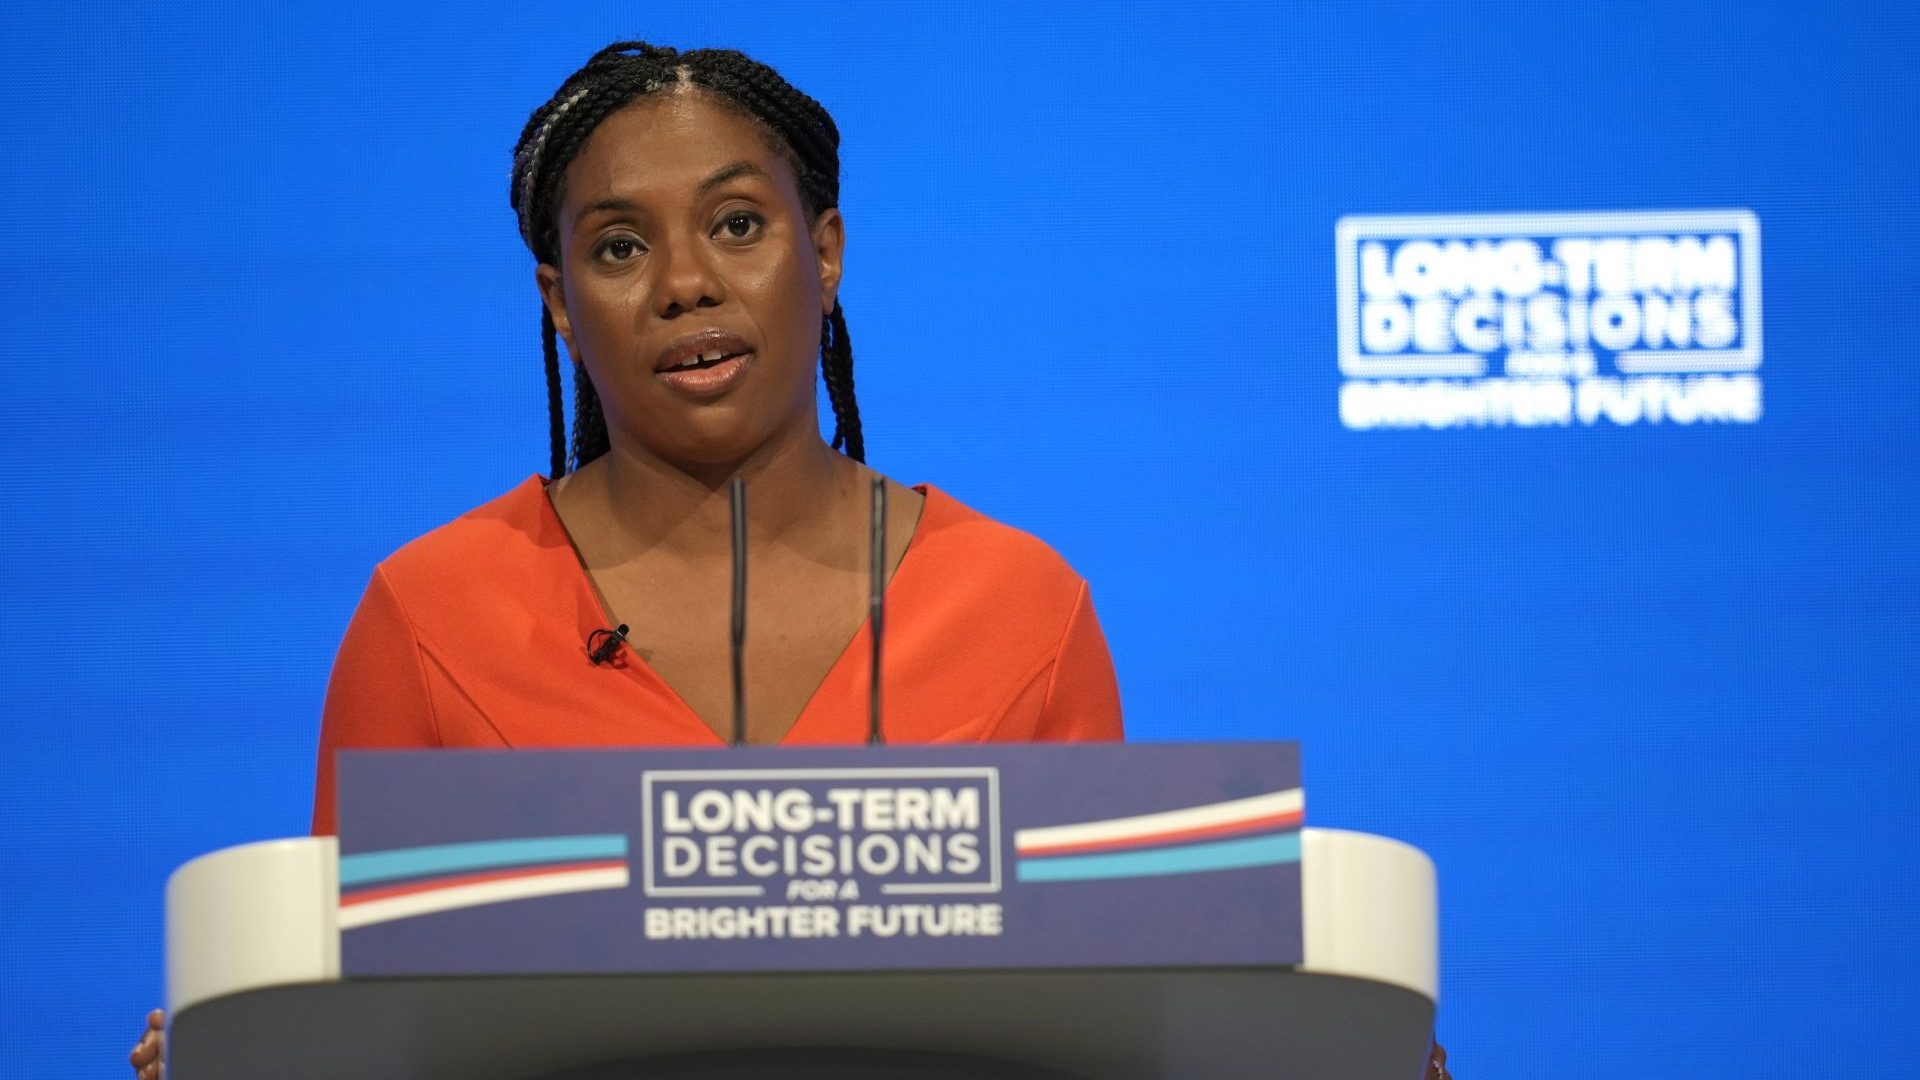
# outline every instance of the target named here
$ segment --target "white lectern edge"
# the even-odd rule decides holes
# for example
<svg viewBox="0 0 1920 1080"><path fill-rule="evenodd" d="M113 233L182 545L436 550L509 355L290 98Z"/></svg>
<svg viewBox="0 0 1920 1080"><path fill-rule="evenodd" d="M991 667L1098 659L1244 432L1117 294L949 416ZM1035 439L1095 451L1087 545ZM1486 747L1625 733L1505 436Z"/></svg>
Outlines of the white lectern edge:
<svg viewBox="0 0 1920 1080"><path fill-rule="evenodd" d="M340 980L340 932L338 927L337 840L328 836L257 842L216 851L183 864L169 879L166 891L167 1000L172 1014L218 996L268 987ZM1438 1003L1437 901L1435 869L1425 854L1405 843L1364 833L1312 828L1302 830L1304 972L1351 976L1408 988Z"/></svg>

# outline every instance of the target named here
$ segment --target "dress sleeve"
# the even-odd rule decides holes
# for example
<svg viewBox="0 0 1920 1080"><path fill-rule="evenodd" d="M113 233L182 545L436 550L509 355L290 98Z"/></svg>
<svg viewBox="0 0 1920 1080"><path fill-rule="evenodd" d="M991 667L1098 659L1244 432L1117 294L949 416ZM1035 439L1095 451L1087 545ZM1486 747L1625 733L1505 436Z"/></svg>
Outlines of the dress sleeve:
<svg viewBox="0 0 1920 1080"><path fill-rule="evenodd" d="M430 748L440 745L418 642L411 623L384 572L378 567L348 627L333 666L322 717L312 828L315 835L333 834L336 827L335 784L335 753L342 749L383 748Z"/></svg>
<svg viewBox="0 0 1920 1080"><path fill-rule="evenodd" d="M1087 586L1083 581L1059 646L1034 739L1042 741L1121 741L1124 737L1118 687L1111 656L1094 611Z"/></svg>

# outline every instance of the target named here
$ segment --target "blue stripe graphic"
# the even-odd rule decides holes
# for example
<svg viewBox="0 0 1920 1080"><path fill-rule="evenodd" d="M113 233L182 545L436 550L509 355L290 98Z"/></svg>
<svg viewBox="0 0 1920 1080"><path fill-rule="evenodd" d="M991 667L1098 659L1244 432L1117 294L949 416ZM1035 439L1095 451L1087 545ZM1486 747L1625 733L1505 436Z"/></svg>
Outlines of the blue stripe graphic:
<svg viewBox="0 0 1920 1080"><path fill-rule="evenodd" d="M620 834L589 834L581 835L460 843L399 849L342 856L339 861L339 882L343 888L427 875L576 860L623 858L627 855L627 838Z"/></svg>
<svg viewBox="0 0 1920 1080"><path fill-rule="evenodd" d="M1088 880L1185 874L1284 864L1299 861L1301 850L1300 832L1294 831L1275 835L1222 841L1156 850L1023 859L1017 863L1016 880L1036 882Z"/></svg>

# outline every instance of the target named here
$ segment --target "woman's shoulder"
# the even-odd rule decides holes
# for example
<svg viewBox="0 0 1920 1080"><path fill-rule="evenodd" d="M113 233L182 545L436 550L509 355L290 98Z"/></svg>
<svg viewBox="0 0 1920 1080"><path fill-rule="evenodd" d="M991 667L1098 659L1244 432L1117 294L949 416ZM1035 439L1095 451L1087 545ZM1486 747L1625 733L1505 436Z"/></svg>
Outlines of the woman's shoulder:
<svg viewBox="0 0 1920 1080"><path fill-rule="evenodd" d="M1005 601L1015 598L1052 604L1072 604L1084 587L1084 580L1060 553L1043 540L1023 530L990 517L935 486L929 484L916 486L926 497L920 527L916 530L907 558L921 560L970 589Z"/></svg>
<svg viewBox="0 0 1920 1080"><path fill-rule="evenodd" d="M1022 529L997 521L929 486L921 526L888 590L887 633L900 645L893 650L920 714L966 718L948 733L928 736L1004 739L1118 739L1121 735L1119 701L1112 665L1085 580L1051 545Z"/></svg>
<svg viewBox="0 0 1920 1080"><path fill-rule="evenodd" d="M513 581L516 570L533 573L549 567L560 550L571 551L563 534L557 528L547 503L544 478L532 474L513 488L406 543L381 562L378 569L394 587L410 592L470 586L477 581Z"/></svg>

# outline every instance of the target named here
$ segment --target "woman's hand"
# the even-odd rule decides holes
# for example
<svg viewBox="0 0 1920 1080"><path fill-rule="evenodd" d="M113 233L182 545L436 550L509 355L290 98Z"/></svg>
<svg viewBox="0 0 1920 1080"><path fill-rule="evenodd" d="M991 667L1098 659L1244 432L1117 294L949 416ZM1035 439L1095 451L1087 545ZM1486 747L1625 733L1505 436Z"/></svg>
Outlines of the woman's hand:
<svg viewBox="0 0 1920 1080"><path fill-rule="evenodd" d="M1452 1076L1446 1065L1447 1055L1445 1049L1436 1040L1431 1049L1424 1080L1452 1080Z"/></svg>
<svg viewBox="0 0 1920 1080"><path fill-rule="evenodd" d="M165 1036L165 1013L157 1008L148 1015L146 1029L130 1055L130 1063L134 1067L137 1080L162 1080Z"/></svg>

